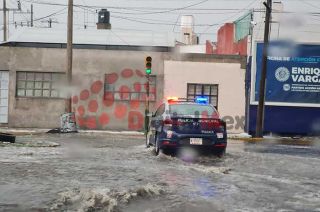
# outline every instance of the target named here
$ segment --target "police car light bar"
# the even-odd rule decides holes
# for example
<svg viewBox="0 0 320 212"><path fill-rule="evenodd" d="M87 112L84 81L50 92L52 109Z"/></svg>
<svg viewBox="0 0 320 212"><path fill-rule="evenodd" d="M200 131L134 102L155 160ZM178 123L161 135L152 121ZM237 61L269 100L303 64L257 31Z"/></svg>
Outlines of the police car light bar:
<svg viewBox="0 0 320 212"><path fill-rule="evenodd" d="M208 97L206 97L198 96L197 98L196 96L195 102L201 104L208 104L209 102L209 101Z"/></svg>
<svg viewBox="0 0 320 212"><path fill-rule="evenodd" d="M170 101L178 101L180 99L177 97L167 97L167 100Z"/></svg>
<svg viewBox="0 0 320 212"><path fill-rule="evenodd" d="M167 101L170 102L195 102L199 104L207 104L209 103L209 99L208 97L198 96L195 98L187 98L171 97L167 97Z"/></svg>

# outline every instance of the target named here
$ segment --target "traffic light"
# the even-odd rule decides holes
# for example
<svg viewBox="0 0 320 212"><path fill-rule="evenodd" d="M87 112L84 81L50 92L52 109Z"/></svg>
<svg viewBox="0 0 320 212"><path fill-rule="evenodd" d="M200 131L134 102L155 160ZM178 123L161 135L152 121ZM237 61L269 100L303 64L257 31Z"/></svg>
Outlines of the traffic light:
<svg viewBox="0 0 320 212"><path fill-rule="evenodd" d="M146 56L145 62L146 70L145 70L147 75L150 75L152 71L152 57L148 56L147 58Z"/></svg>

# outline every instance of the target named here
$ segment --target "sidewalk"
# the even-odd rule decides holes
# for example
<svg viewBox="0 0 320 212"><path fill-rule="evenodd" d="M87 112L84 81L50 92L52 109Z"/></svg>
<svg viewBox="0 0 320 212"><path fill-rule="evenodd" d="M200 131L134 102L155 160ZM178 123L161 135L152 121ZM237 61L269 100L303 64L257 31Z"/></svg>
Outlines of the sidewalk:
<svg viewBox="0 0 320 212"><path fill-rule="evenodd" d="M263 137L265 138L252 138L252 136L246 133L239 133L235 134L229 133L228 136L229 139L245 141L246 142L251 142L272 141L277 141L281 140L292 141L301 141L320 140L320 138L300 137L302 138L295 139L288 137L265 136ZM27 128L26 128L0 128L0 133L7 133L12 134L17 136L32 135L37 135L44 134L50 130L50 129ZM105 134L118 135L139 136L144 136L144 132L134 131L121 131L99 130L79 130L80 135L81 134Z"/></svg>
<svg viewBox="0 0 320 212"><path fill-rule="evenodd" d="M0 133L7 133L12 134L17 136L26 135L35 135L48 133L47 132L52 129L31 128L0 128ZM80 133L93 134L103 134L128 135L132 135L143 136L144 134L143 132L133 131L119 131L101 130L81 130L77 131Z"/></svg>
<svg viewBox="0 0 320 212"><path fill-rule="evenodd" d="M27 128L0 128L0 133L9 133L17 136L22 135L32 135L43 134L47 132L52 129ZM80 130L77 132L81 133L92 134L104 134L123 135L130 135L143 136L145 132L133 131L121 131L101 130ZM233 139L246 139L251 138L251 136L245 133L235 134L230 134L232 133L228 134L228 138Z"/></svg>

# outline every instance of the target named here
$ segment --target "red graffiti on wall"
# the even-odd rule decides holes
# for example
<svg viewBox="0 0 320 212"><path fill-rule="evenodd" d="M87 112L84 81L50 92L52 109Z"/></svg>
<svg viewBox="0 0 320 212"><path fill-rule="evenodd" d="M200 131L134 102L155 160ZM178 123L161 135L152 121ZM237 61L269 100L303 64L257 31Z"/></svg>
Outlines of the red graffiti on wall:
<svg viewBox="0 0 320 212"><path fill-rule="evenodd" d="M88 109L89 111L95 113L93 112L97 112L98 108L98 104L96 100L90 100L89 104L88 105Z"/></svg>
<svg viewBox="0 0 320 212"><path fill-rule="evenodd" d="M86 127L89 129L95 129L97 128L96 117L92 116L88 117L87 117L85 121Z"/></svg>
<svg viewBox="0 0 320 212"><path fill-rule="evenodd" d="M141 83L140 82L136 82L135 84L134 82L134 89L136 92L140 92L141 90Z"/></svg>
<svg viewBox="0 0 320 212"><path fill-rule="evenodd" d="M83 116L85 114L85 110L84 106L80 105L77 110L77 111L79 115L79 116Z"/></svg>
<svg viewBox="0 0 320 212"><path fill-rule="evenodd" d="M122 85L119 90L120 92L120 98L123 100L129 99L130 89L128 86L124 85Z"/></svg>
<svg viewBox="0 0 320 212"><path fill-rule="evenodd" d="M121 76L124 78L129 78L133 76L133 71L130 69L125 69L121 72Z"/></svg>
<svg viewBox="0 0 320 212"><path fill-rule="evenodd" d="M90 90L83 90L82 92L81 90L80 96L80 100L87 100L88 99L90 94L89 91Z"/></svg>
<svg viewBox="0 0 320 212"><path fill-rule="evenodd" d="M91 92L96 94L100 92L103 86L103 85L102 81L98 81L94 82L91 86Z"/></svg>
<svg viewBox="0 0 320 212"><path fill-rule="evenodd" d="M117 84L119 99L115 101L115 93L109 92L104 90L104 82L100 80L95 81L89 86L89 89L82 90L79 95L72 96L72 103L76 111L77 124L82 128L89 129L106 128L114 120L127 120L128 123L127 128L130 130L142 130L144 123L143 108L139 108L144 105L143 102L146 98L146 94L142 93L142 89L146 89L146 84L142 83L145 76L142 71L127 68L118 73L107 74L104 79L107 84L112 86ZM129 98L130 92L140 93L141 96L137 98L133 97ZM136 81L133 85L131 89L126 82L127 80ZM155 91L156 87L150 87L150 91ZM123 82L123 84L119 86L119 82Z"/></svg>
<svg viewBox="0 0 320 212"><path fill-rule="evenodd" d="M130 103L130 108L133 109L138 109L140 105L140 101L138 100L131 100Z"/></svg>
<svg viewBox="0 0 320 212"><path fill-rule="evenodd" d="M128 123L128 129L133 130L140 130L143 125L144 119L143 115L139 112L135 111L131 111L129 112Z"/></svg>
<svg viewBox="0 0 320 212"><path fill-rule="evenodd" d="M102 113L99 118L99 123L104 126L109 124L110 119L107 113Z"/></svg>
<svg viewBox="0 0 320 212"><path fill-rule="evenodd" d="M125 117L127 113L127 107L126 105L122 103L118 103L115 108L114 113L114 114L117 119L121 119L125 118Z"/></svg>
<svg viewBox="0 0 320 212"><path fill-rule="evenodd" d="M72 99L72 103L75 104L79 103L78 102L78 96L74 96Z"/></svg>
<svg viewBox="0 0 320 212"><path fill-rule="evenodd" d="M108 107L113 105L114 101L114 97L113 93L109 92L106 92L104 95L103 100L103 104Z"/></svg>
<svg viewBox="0 0 320 212"><path fill-rule="evenodd" d="M106 76L106 80L108 84L112 84L116 82L118 79L118 74L117 73L114 73L110 74Z"/></svg>

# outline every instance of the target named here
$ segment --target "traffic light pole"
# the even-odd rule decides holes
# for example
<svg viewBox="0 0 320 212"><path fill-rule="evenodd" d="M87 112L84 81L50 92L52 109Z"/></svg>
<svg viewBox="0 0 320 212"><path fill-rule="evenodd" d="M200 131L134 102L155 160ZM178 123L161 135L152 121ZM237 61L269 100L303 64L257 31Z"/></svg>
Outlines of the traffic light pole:
<svg viewBox="0 0 320 212"><path fill-rule="evenodd" d="M261 138L263 137L264 125L264 117L265 93L266 85L267 65L267 58L269 39L270 30L270 26L272 7L272 0L267 0L267 3L264 2L266 9L265 27L264 40L263 57L261 75L260 81L259 96L259 101L257 113L256 132L256 138Z"/></svg>
<svg viewBox="0 0 320 212"><path fill-rule="evenodd" d="M146 91L147 95L146 100L145 115L145 131L146 135L147 135L149 128L148 130L149 124L149 115L148 117L149 113L150 101L149 102L150 90L150 84L149 79L150 81L149 74L147 74L146 77L147 81L146 86Z"/></svg>
<svg viewBox="0 0 320 212"><path fill-rule="evenodd" d="M146 86L146 94L147 94L145 106L145 131L146 137L149 130L149 118L150 120L149 113L149 106L150 102L149 98L150 94L150 75L152 71L152 58L151 56L147 56L145 59L146 77L147 81Z"/></svg>

